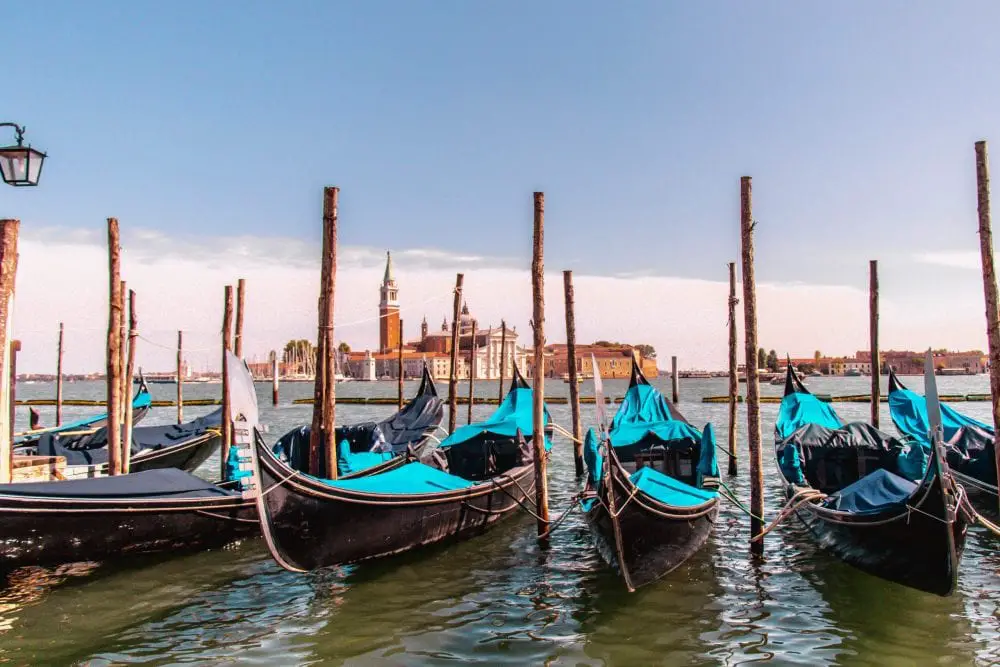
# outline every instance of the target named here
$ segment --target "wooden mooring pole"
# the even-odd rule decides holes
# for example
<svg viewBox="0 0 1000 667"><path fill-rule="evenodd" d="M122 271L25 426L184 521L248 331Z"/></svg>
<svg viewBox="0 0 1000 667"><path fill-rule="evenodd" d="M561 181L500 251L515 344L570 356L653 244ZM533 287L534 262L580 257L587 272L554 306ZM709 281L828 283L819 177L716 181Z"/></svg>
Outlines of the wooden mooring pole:
<svg viewBox="0 0 1000 667"><path fill-rule="evenodd" d="M454 296L450 362L449 387L449 417L448 430L449 434L455 431L457 424L457 403L458 369L460 331L459 320L461 313L462 294L464 275L460 273L456 277L456 283Z"/></svg>
<svg viewBox="0 0 1000 667"><path fill-rule="evenodd" d="M584 475L583 448L579 396L578 376L575 333L575 297L572 270L564 270L564 298L566 329L568 375L572 423L574 442L574 454L575 472L578 477Z"/></svg>
<svg viewBox="0 0 1000 667"><path fill-rule="evenodd" d="M121 339L120 332L123 295L121 293L120 266L120 241L119 224L117 218L108 218L109 282L109 318L107 336L106 360L107 370L107 395L108 475L117 475L121 473L121 431L119 426L121 422L121 384L120 351Z"/></svg>
<svg viewBox="0 0 1000 667"><path fill-rule="evenodd" d="M63 379L63 374L62 370L63 364L64 323L60 322L59 327L57 353L57 367L56 390L56 405L55 426L61 426L62 422Z"/></svg>
<svg viewBox="0 0 1000 667"><path fill-rule="evenodd" d="M318 326L315 367L314 402L310 442L310 468L313 475L336 480L338 473L335 430L335 372L332 366L335 286L339 187L325 187L324 191L323 210L323 235Z"/></svg>
<svg viewBox="0 0 1000 667"><path fill-rule="evenodd" d="M272 405L277 406L279 402L280 363L277 350L272 351Z"/></svg>
<svg viewBox="0 0 1000 667"><path fill-rule="evenodd" d="M122 280L120 288L122 303L122 307L120 312L119 333L120 337L119 352L119 364L120 382L121 386L119 394L121 404L120 419L120 427L124 426L126 407L131 401L131 389L127 383L127 379L125 375L127 351L127 314L126 301L128 293L126 281Z"/></svg>
<svg viewBox="0 0 1000 667"><path fill-rule="evenodd" d="M246 282L244 278L239 278L237 283L236 298L235 323L235 328L233 350L236 357L242 359L243 357L243 338L244 326L245 304L245 296Z"/></svg>
<svg viewBox="0 0 1000 667"><path fill-rule="evenodd" d="M177 408L177 424L183 423L183 379L183 332L178 329L177 342L176 367L177 375L176 400Z"/></svg>
<svg viewBox="0 0 1000 667"><path fill-rule="evenodd" d="M474 387L476 375L476 338L477 332L475 319L473 320L469 353L469 387L468 400L467 421L468 425L472 423L474 396Z"/></svg>
<svg viewBox="0 0 1000 667"><path fill-rule="evenodd" d="M9 349L9 342L12 326L12 302L14 291L18 257L17 244L19 229L19 221L14 219L0 220L0 356L0 369L9 368L11 364ZM0 427L0 482L7 483L11 481L13 460L12 444L9 427ZM0 406L4 406L5 401L9 401L11 406L15 404L11 394L12 386L0 398ZM9 410L0 410L5 416L0 419L10 419ZM5 380L9 382L9 377Z"/></svg>
<svg viewBox="0 0 1000 667"><path fill-rule="evenodd" d="M501 342L499 366L499 381L498 404L502 404L505 394L504 381L505 383L506 357L506 327L505 320L501 320Z"/></svg>
<svg viewBox="0 0 1000 667"><path fill-rule="evenodd" d="M746 360L749 463L751 494L751 553L757 556L763 555L763 539L753 540L763 531L763 483L761 447L760 396L757 360L757 331L754 259L752 205L752 178L744 175L741 179L741 235L743 296L745 327L745 352Z"/></svg>
<svg viewBox="0 0 1000 667"><path fill-rule="evenodd" d="M735 263L731 261L728 265L729 275L729 298L728 302L729 314L729 414L728 449L729 455L728 474L732 476L737 475L737 405L738 401L737 348L736 308L739 302L736 296L736 286Z"/></svg>
<svg viewBox="0 0 1000 667"><path fill-rule="evenodd" d="M227 284L224 289L224 306L222 328L222 363L221 392L222 390L221 425L222 439L220 460L221 464L221 479L227 479L227 465L232 438L232 420L229 391L228 372L228 359L227 352L231 350L234 299L233 298L233 286Z"/></svg>
<svg viewBox="0 0 1000 667"><path fill-rule="evenodd" d="M125 375L127 388L132 386L135 366L137 330L136 296L134 290L128 290L129 323L128 332L128 349ZM131 446L134 418L133 403L130 399L125 405L124 428L122 455L122 468L124 473L128 474L130 470Z"/></svg>
<svg viewBox="0 0 1000 667"><path fill-rule="evenodd" d="M533 384L533 432L532 441L534 453L537 524L538 535L547 541L549 518L547 486L547 464L545 444L544 401L544 347L545 343L544 330L544 192L534 192L533 249L532 268L533 316L532 320L534 353Z"/></svg>
<svg viewBox="0 0 1000 667"><path fill-rule="evenodd" d="M880 378L881 372L878 336L879 330L879 297L878 264L877 260L870 260L870 292L869 296L870 324L871 385L871 422L875 429L879 428L880 398Z"/></svg>
<svg viewBox="0 0 1000 667"><path fill-rule="evenodd" d="M679 388L678 365L677 356L671 356L671 376L672 398L672 402L676 404L679 400Z"/></svg>
<svg viewBox="0 0 1000 667"><path fill-rule="evenodd" d="M10 346L10 367L9 380L10 392L9 421L9 436L12 443L13 441L15 428L16 412L15 413L16 400L17 355L21 350L21 341L16 339L11 341ZM11 469L13 469L13 452L11 452Z"/></svg>
<svg viewBox="0 0 1000 667"><path fill-rule="evenodd" d="M404 366L403 349L404 345L403 340L403 320L400 318L398 329L399 336L398 345L398 397L397 401L398 409L402 410L404 403Z"/></svg>
<svg viewBox="0 0 1000 667"><path fill-rule="evenodd" d="M998 305L997 283L991 225L989 172L987 143L983 141L975 143L979 232L989 352L992 409L995 432L994 443L995 462L1000 478L1000 315Z"/></svg>

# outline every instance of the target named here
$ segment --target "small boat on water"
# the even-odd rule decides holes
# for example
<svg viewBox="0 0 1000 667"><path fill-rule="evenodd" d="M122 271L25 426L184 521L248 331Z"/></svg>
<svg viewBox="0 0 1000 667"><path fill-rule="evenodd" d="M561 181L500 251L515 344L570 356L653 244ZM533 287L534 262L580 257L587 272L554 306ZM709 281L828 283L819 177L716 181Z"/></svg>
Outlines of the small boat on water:
<svg viewBox="0 0 1000 667"><path fill-rule="evenodd" d="M602 557L620 573L630 591L659 579L679 566L704 545L713 528L718 512L718 474L714 434L710 424L699 432L649 383L634 360L629 388L602 442L591 428L585 439L584 452L589 474L582 506Z"/></svg>
<svg viewBox="0 0 1000 667"><path fill-rule="evenodd" d="M221 408L206 415L182 424L138 427L133 428L130 461L131 473L166 468L176 468L192 472L208 459L221 445ZM14 454L56 457L64 457L66 461L65 475L68 479L108 475L108 437L107 426L100 428L45 435L33 444L15 447Z"/></svg>
<svg viewBox="0 0 1000 667"><path fill-rule="evenodd" d="M997 499L998 489L994 442L995 432L992 426L962 414L945 404L940 404L940 410L947 463L954 476L963 484L971 501L981 509L994 513L997 509ZM891 417L898 431L905 437L920 443L928 452L932 446L928 436L930 432L926 398L907 389L890 368L888 384L888 399Z"/></svg>
<svg viewBox="0 0 1000 667"><path fill-rule="evenodd" d="M862 373L860 370L851 368L845 371L844 374L845 377L861 377Z"/></svg>
<svg viewBox="0 0 1000 667"><path fill-rule="evenodd" d="M99 428L105 425L107 421L107 412L77 420L57 426L36 429L15 434L13 441L14 446L31 444L46 435L91 430ZM146 384L141 375L137 378L139 385L132 404L133 410L133 424L138 424L150 411L152 399Z"/></svg>
<svg viewBox="0 0 1000 667"><path fill-rule="evenodd" d="M844 423L831 407L815 398L789 370L776 426L775 452L789 510L801 520L817 543L856 568L891 581L943 596L953 592L966 536L967 513L961 509L963 489L956 483L939 448L924 449L891 436L864 422Z"/></svg>
<svg viewBox="0 0 1000 667"><path fill-rule="evenodd" d="M417 460L410 455L395 458L392 469L356 479L328 480L306 475L280 460L259 438L251 450L256 489L266 490L257 497L261 529L273 557L285 569L298 572L387 556L446 540L475 536L532 501L534 478L532 439L532 391L517 371L509 392L499 409L486 421L460 427L432 451Z"/></svg>

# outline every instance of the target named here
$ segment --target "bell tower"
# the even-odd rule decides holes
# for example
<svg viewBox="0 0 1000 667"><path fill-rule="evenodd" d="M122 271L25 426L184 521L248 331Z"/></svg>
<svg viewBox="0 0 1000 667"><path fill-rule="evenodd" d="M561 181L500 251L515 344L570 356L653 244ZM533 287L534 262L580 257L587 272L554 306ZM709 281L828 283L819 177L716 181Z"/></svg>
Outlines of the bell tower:
<svg viewBox="0 0 1000 667"><path fill-rule="evenodd" d="M391 255L387 250L387 259L383 281L380 287L379 320L379 353L384 353L396 350L400 342L398 288L394 276Z"/></svg>

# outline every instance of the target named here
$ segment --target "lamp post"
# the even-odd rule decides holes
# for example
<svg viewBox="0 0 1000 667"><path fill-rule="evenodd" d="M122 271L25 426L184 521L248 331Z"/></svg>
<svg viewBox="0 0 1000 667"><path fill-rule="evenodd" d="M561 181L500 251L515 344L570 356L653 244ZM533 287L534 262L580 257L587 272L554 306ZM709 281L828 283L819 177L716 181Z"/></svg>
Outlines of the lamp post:
<svg viewBox="0 0 1000 667"><path fill-rule="evenodd" d="M11 122L0 122L0 127L10 127L14 129L17 144L12 146L0 147L0 176L6 184L13 186L37 186L41 171L46 154L33 148L29 145L24 148L23 141L24 127Z"/></svg>

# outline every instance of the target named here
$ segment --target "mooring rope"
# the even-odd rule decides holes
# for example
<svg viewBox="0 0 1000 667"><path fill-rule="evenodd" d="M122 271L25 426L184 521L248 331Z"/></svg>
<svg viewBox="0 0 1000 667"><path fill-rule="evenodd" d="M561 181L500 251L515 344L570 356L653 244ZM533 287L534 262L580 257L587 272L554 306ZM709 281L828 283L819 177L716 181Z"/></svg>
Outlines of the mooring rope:
<svg viewBox="0 0 1000 667"><path fill-rule="evenodd" d="M792 495L780 511L778 517L758 534L751 539L752 542L760 541L764 536L773 530L791 515L803 504L817 500L825 499L827 495L812 488L803 488Z"/></svg>
<svg viewBox="0 0 1000 667"><path fill-rule="evenodd" d="M582 440L576 438L573 433L572 433L563 427L555 423L551 422L549 424L553 429L561 435L577 444L584 444Z"/></svg>
<svg viewBox="0 0 1000 667"><path fill-rule="evenodd" d="M550 536L555 529L566 519L573 510L579 507L579 502L586 491L581 491L571 498L569 506L555 522L550 523L546 530L538 535L538 539L544 539Z"/></svg>

